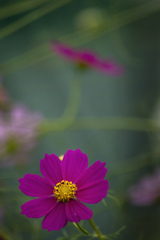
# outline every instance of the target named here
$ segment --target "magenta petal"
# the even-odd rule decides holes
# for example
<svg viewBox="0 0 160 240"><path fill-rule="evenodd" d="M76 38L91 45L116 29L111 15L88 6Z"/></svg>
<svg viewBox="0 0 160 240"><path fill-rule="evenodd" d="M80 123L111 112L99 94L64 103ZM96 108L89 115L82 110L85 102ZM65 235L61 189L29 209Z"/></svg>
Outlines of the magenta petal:
<svg viewBox="0 0 160 240"><path fill-rule="evenodd" d="M25 194L29 196L36 197L43 197L53 195L53 191L54 189L52 185L45 179L38 175L32 174L26 174L24 177L24 178L19 179L20 184L19 189Z"/></svg>
<svg viewBox="0 0 160 240"><path fill-rule="evenodd" d="M57 200L53 197L44 197L42 198L34 199L27 202L21 206L22 212L21 210L21 214L24 214L26 217L31 218L38 218L42 217L50 212L54 207L57 202Z"/></svg>
<svg viewBox="0 0 160 240"><path fill-rule="evenodd" d="M80 52L79 55L79 60L88 64L88 65L95 66L99 64L99 58L98 60L97 56L90 52L86 51L84 52Z"/></svg>
<svg viewBox="0 0 160 240"><path fill-rule="evenodd" d="M109 184L107 180L100 180L100 181L89 183L91 184L85 185L81 188L76 191L76 197L81 201L87 203L94 204L99 202L104 198L106 197L108 189L109 189Z"/></svg>
<svg viewBox="0 0 160 240"><path fill-rule="evenodd" d="M86 154L81 152L81 151L82 150L78 149L74 151L72 150L68 150L64 156L62 163L62 171L63 179L69 181L75 182L80 173L87 169L88 165L88 159Z"/></svg>
<svg viewBox="0 0 160 240"><path fill-rule="evenodd" d="M40 161L40 169L43 176L50 182L55 185L59 182L62 181L61 165L61 161L60 160L55 154L50 154L52 155L45 154L45 158Z"/></svg>
<svg viewBox="0 0 160 240"><path fill-rule="evenodd" d="M78 188L83 187L81 186L87 185L92 182L104 179L105 176L107 172L107 168L105 168L105 163L101 163L99 160L97 161L82 173L80 175L76 180L75 182Z"/></svg>
<svg viewBox="0 0 160 240"><path fill-rule="evenodd" d="M47 229L49 231L55 230L57 231L64 227L67 223L68 222L65 211L65 203L61 202L57 202L57 203L51 211L47 214L43 220L42 224L42 228L45 229Z"/></svg>
<svg viewBox="0 0 160 240"><path fill-rule="evenodd" d="M99 69L103 71L105 73L115 76L119 76L123 74L124 73L124 69L121 65L117 65L115 62L108 60L104 61L101 61L99 65Z"/></svg>
<svg viewBox="0 0 160 240"><path fill-rule="evenodd" d="M93 214L92 211L83 204L80 202L74 199L70 200L72 201L67 202L66 207L66 214L69 221L77 223L78 222L81 220L91 219Z"/></svg>
<svg viewBox="0 0 160 240"><path fill-rule="evenodd" d="M76 50L75 50L68 46L55 41L56 42L52 42L51 45L51 49L55 52L63 57L67 58L74 61L77 55L77 54Z"/></svg>

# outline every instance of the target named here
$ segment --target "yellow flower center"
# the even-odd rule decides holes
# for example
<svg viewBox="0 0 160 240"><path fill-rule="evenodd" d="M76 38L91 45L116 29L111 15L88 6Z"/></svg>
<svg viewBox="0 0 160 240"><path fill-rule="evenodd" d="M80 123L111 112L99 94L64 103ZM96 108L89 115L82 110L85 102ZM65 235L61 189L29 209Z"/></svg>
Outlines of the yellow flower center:
<svg viewBox="0 0 160 240"><path fill-rule="evenodd" d="M71 182L62 180L61 182L57 183L55 187L54 188L54 195L58 202L59 201L63 201L61 202L70 201L70 199L74 198L77 188L76 185Z"/></svg>
<svg viewBox="0 0 160 240"><path fill-rule="evenodd" d="M60 155L59 158L62 162L64 155Z"/></svg>
<svg viewBox="0 0 160 240"><path fill-rule="evenodd" d="M85 70L89 68L89 64L87 64L87 63L82 61L78 61L76 64L76 67L80 70Z"/></svg>

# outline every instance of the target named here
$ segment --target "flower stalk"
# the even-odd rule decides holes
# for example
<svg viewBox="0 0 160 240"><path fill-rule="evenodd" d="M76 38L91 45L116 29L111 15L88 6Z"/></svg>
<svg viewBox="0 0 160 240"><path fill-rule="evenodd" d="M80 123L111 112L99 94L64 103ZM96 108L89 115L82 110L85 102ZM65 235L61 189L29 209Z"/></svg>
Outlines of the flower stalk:
<svg viewBox="0 0 160 240"><path fill-rule="evenodd" d="M102 234L92 219L89 219L89 221L91 225L97 234L97 237L101 240L107 239L102 235Z"/></svg>
<svg viewBox="0 0 160 240"><path fill-rule="evenodd" d="M78 229L87 235L89 234L88 231L87 231L78 223L73 222L73 225Z"/></svg>

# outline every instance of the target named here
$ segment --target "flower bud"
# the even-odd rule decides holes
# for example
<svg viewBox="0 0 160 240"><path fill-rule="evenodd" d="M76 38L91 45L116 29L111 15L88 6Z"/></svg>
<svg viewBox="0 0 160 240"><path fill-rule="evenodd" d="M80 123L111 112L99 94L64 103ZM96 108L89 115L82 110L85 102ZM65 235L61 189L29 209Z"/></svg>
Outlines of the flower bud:
<svg viewBox="0 0 160 240"><path fill-rule="evenodd" d="M75 24L78 29L84 31L90 31L99 30L102 26L104 24L104 20L105 20L104 14L102 10L97 8L88 8L78 13L75 20Z"/></svg>

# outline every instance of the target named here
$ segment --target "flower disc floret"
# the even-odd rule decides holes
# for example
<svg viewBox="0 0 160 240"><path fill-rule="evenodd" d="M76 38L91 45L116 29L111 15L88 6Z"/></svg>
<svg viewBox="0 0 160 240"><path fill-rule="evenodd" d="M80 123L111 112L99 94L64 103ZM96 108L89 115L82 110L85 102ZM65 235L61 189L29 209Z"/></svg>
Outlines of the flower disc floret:
<svg viewBox="0 0 160 240"><path fill-rule="evenodd" d="M62 180L61 182L57 183L55 187L54 188L54 195L57 200L57 201L61 201L64 202L69 201L76 196L75 195L77 189L76 185L71 182L73 181L66 181Z"/></svg>

